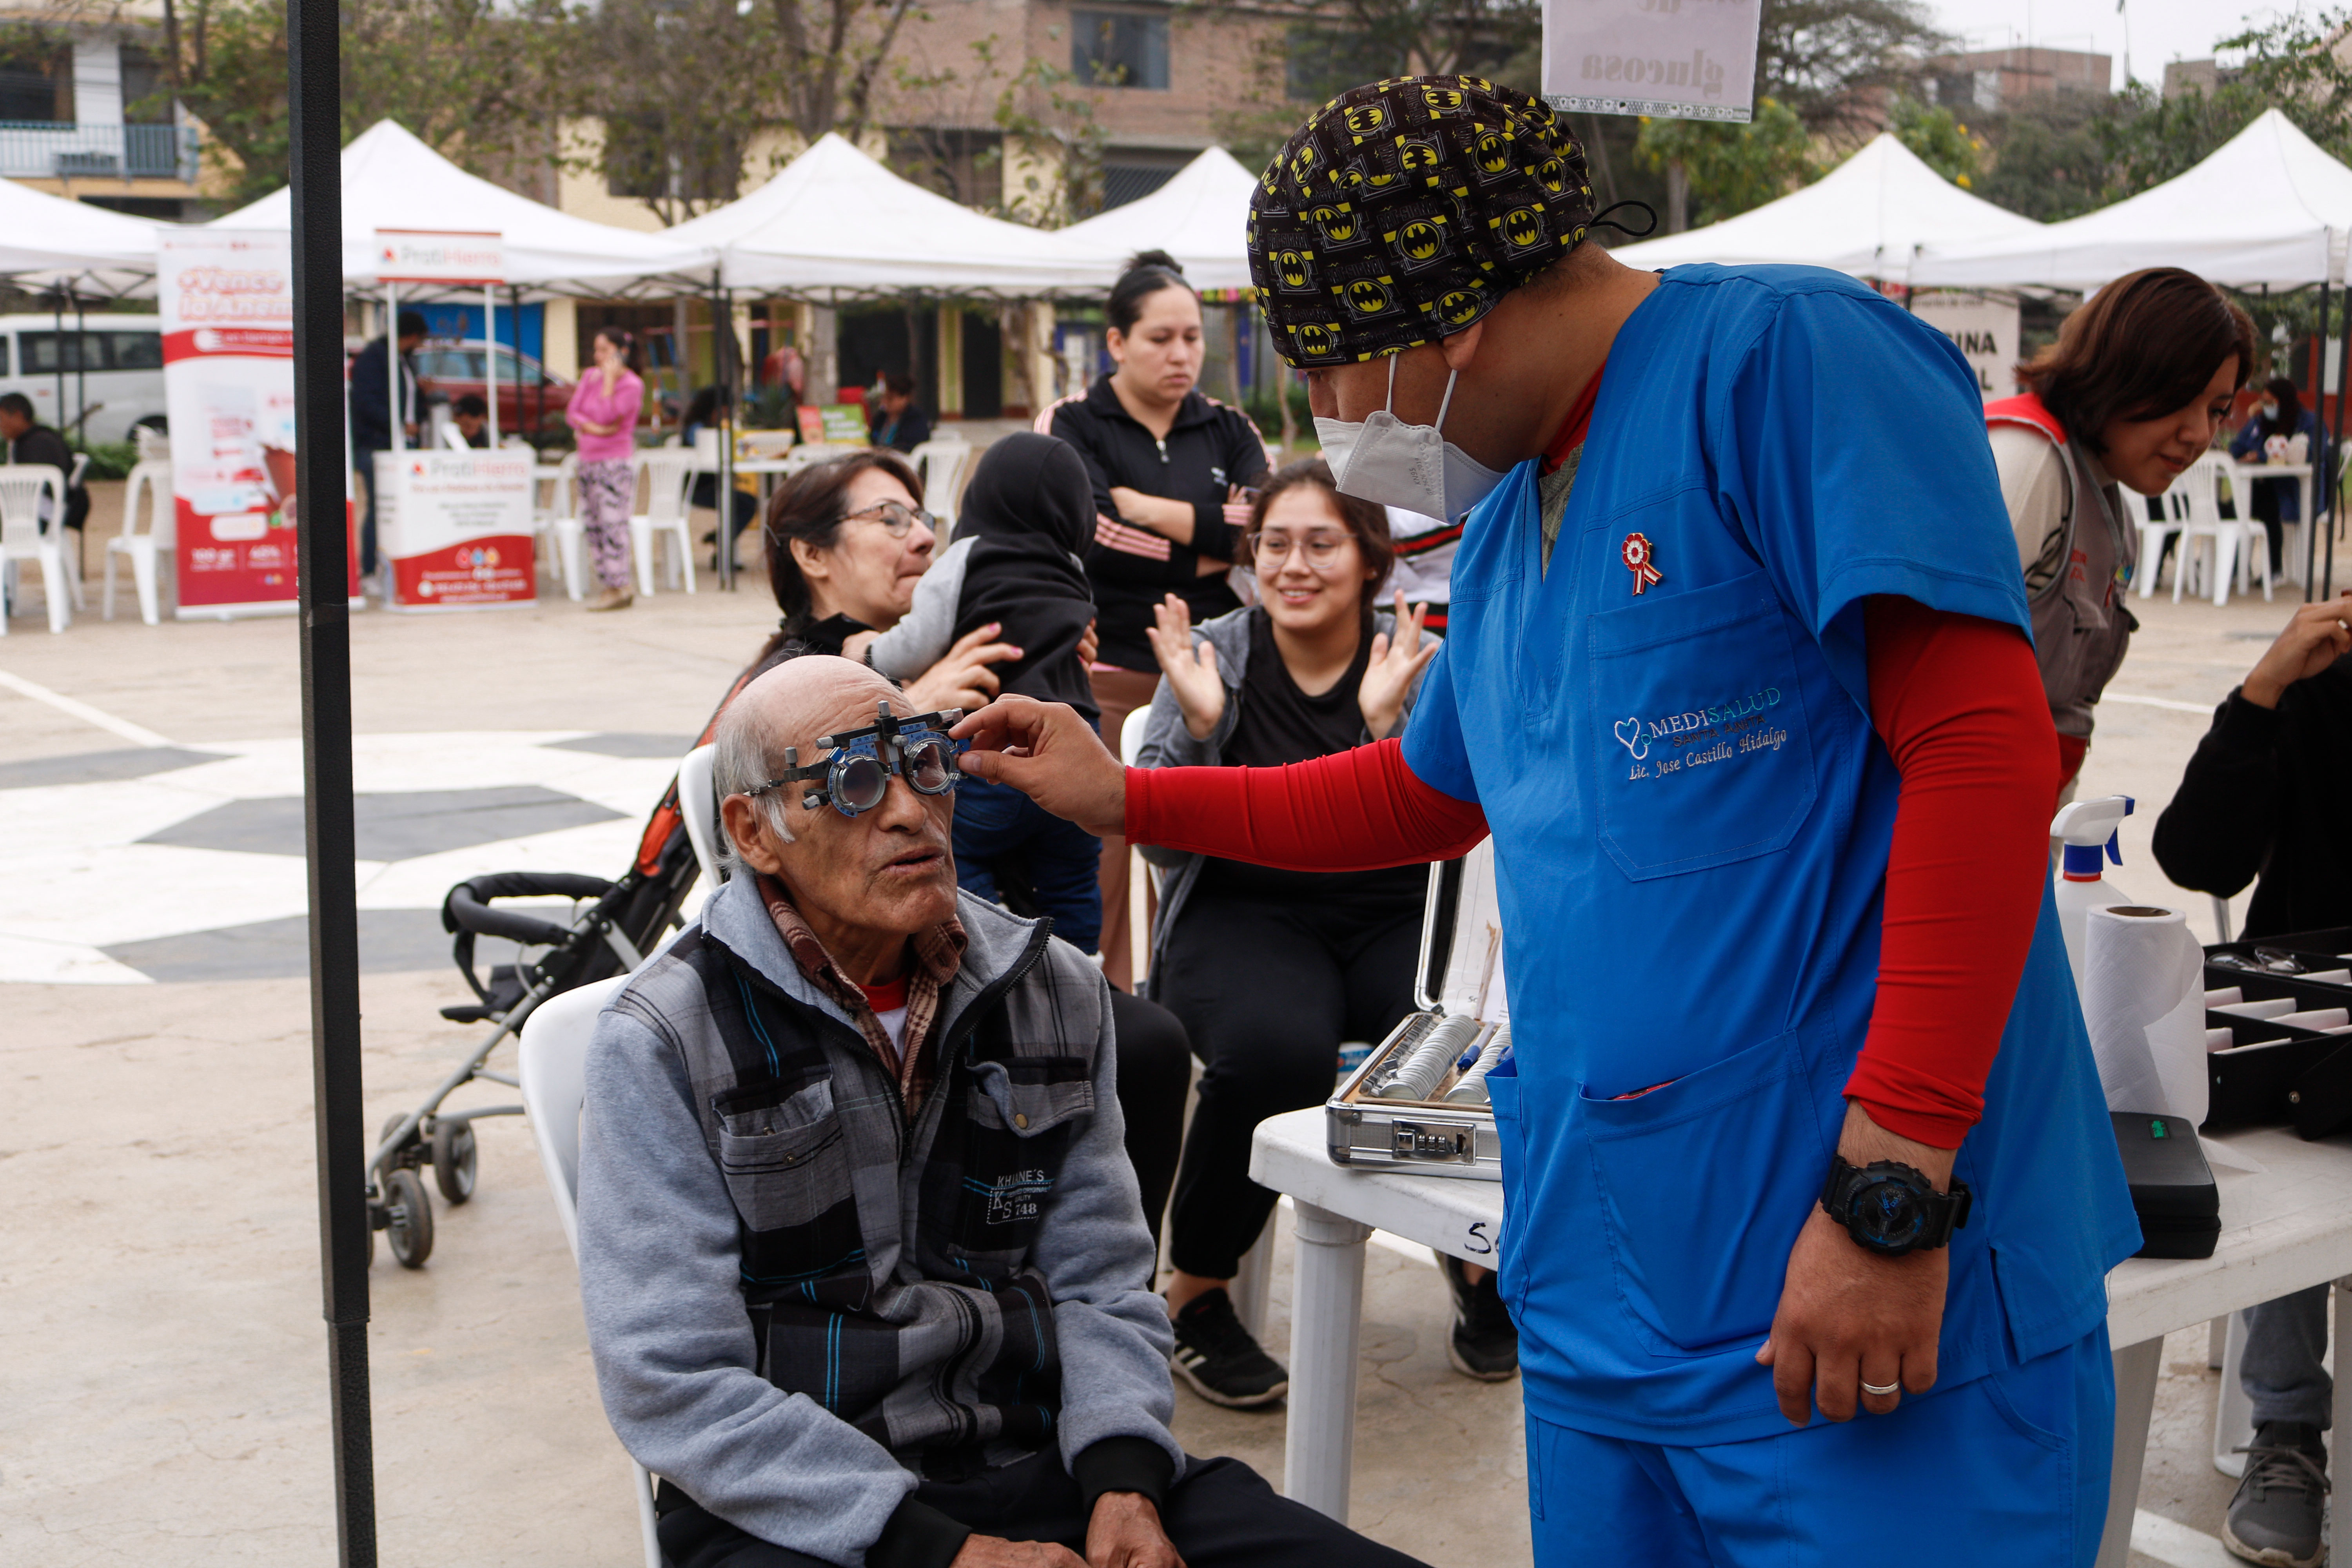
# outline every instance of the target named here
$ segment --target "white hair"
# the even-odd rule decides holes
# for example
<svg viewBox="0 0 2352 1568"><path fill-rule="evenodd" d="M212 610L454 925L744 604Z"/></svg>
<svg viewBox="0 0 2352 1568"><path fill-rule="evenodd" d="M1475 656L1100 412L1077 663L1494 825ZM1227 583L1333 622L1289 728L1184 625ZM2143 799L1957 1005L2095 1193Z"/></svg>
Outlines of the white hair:
<svg viewBox="0 0 2352 1568"><path fill-rule="evenodd" d="M772 762L755 704L739 700L729 705L719 720L713 744L713 790L719 802L737 795L748 795L756 816L782 842L791 843L795 838L788 825L788 799L797 793L793 785L781 785L756 795L751 794L773 777L776 764ZM742 871L743 861L721 816L716 849L719 863L730 877Z"/></svg>

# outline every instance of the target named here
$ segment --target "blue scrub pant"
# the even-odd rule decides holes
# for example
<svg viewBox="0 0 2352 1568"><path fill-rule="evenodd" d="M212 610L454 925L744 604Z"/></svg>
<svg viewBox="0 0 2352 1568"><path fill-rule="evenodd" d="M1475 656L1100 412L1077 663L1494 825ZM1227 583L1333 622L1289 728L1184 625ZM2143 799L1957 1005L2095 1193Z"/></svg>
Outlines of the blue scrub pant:
<svg viewBox="0 0 2352 1568"><path fill-rule="evenodd" d="M1711 1447L1677 1447L1594 1436L1527 1417L1534 1558L1539 1568L1597 1563L1642 1563L1646 1568L2088 1568L2097 1554L2108 1500L2115 1399L2110 1352L2104 1326L2070 1347L2010 1370L1901 1404L1894 1414L1831 1424L1816 1415L1811 1426L1768 1437Z"/></svg>

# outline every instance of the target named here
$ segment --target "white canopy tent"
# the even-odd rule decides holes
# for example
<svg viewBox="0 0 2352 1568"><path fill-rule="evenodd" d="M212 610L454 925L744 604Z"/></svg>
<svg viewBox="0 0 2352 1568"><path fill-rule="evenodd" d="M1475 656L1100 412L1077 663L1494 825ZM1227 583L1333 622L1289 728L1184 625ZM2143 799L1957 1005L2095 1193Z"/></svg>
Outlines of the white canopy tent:
<svg viewBox="0 0 2352 1568"><path fill-rule="evenodd" d="M1167 251L1181 264L1187 279L1197 289L1217 290L1247 288L1252 283L1244 242L1249 205L1258 180L1221 146L1206 149L1153 194L1058 231L1055 237L1074 258L1126 257L1149 247Z"/></svg>
<svg viewBox="0 0 2352 1568"><path fill-rule="evenodd" d="M2344 281L2347 233L2352 233L2352 170L2322 151L2274 108L2192 168L2170 181L2106 208L2018 235L1979 242L1935 244L1917 262L1913 280L1924 285L1961 287L2044 286L2088 291L2141 268L2175 265L2234 288L2293 287Z"/></svg>
<svg viewBox="0 0 2352 1568"><path fill-rule="evenodd" d="M1118 258L1076 251L1057 236L976 213L901 178L834 132L825 134L754 193L665 232L671 243L716 252L724 285L833 304L849 299L916 293L1019 299L1104 290L1115 278Z"/></svg>
<svg viewBox="0 0 2352 1568"><path fill-rule="evenodd" d="M39 192L8 180L0 180L0 274L11 275L21 287L64 289L77 294L112 296L152 290L159 224Z"/></svg>
<svg viewBox="0 0 2352 1568"><path fill-rule="evenodd" d="M1969 194L1939 175L1888 132L1882 132L1821 180L1760 207L1697 229L1616 248L1612 255L1631 267L1648 268L1696 262L1814 265L1864 278L1916 283L1916 258L1924 247L2032 236L2043 226Z"/></svg>
<svg viewBox="0 0 2352 1568"><path fill-rule="evenodd" d="M508 284L527 300L559 294L609 296L644 290L646 284L664 279L656 293L707 289L716 257L710 249L662 234L646 233L603 225L559 211L464 172L395 122L384 120L352 142L341 153L344 281L359 287L376 284L373 231L383 229L498 233L502 236ZM283 189L215 220L211 226L226 229L284 229L290 225L290 193Z"/></svg>

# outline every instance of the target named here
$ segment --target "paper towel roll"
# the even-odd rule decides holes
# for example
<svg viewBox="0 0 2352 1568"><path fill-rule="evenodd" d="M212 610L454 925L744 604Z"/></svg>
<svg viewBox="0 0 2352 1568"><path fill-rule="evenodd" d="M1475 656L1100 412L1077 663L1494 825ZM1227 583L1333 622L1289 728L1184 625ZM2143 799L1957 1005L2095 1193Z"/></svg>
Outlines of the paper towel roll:
<svg viewBox="0 0 2352 1568"><path fill-rule="evenodd" d="M2201 949L2188 931L2183 911L2144 906L2111 906L2086 910L2084 1013L2108 1105L2112 1110L2153 1111L2201 1122L2210 1105Z"/></svg>

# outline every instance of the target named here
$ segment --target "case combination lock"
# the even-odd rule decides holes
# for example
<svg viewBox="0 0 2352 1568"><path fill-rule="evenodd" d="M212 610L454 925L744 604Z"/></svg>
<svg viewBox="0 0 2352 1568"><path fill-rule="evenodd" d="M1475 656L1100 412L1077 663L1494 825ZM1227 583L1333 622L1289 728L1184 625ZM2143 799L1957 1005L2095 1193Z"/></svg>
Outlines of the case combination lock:
<svg viewBox="0 0 2352 1568"><path fill-rule="evenodd" d="M1475 1163L1472 1129L1459 1124L1426 1124L1400 1121L1392 1124L1392 1153L1400 1159L1465 1163Z"/></svg>

